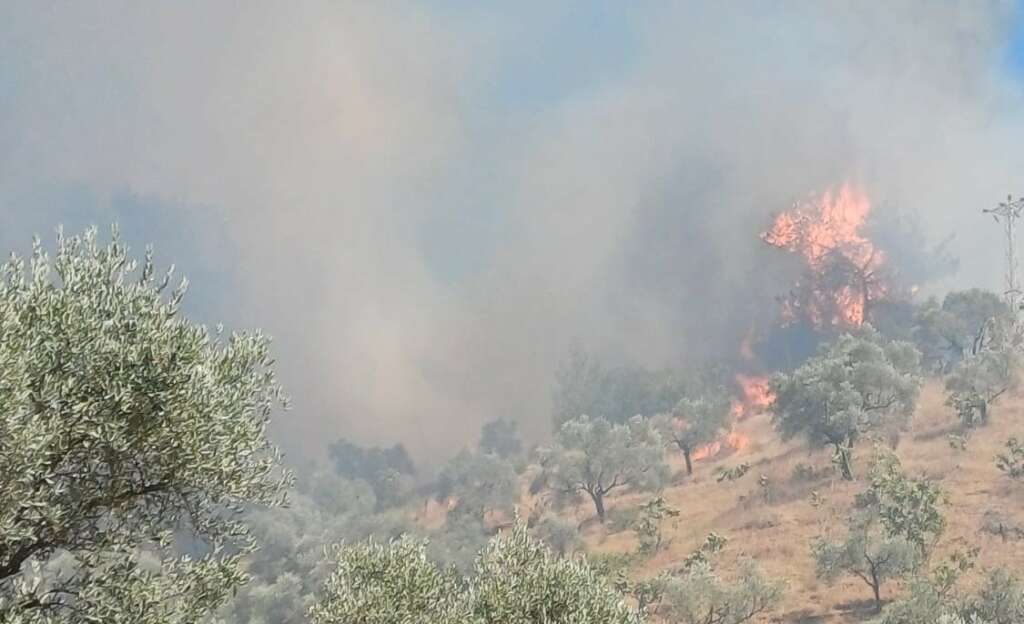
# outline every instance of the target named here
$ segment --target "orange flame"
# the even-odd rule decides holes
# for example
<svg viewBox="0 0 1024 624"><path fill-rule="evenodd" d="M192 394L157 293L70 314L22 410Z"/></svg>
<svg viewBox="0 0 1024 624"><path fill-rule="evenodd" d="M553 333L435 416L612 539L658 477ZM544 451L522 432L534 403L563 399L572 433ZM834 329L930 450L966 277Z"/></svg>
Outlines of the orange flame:
<svg viewBox="0 0 1024 624"><path fill-rule="evenodd" d="M741 451L748 447L750 443L749 437L732 429L731 431L720 440L705 445L697 449L692 453L691 458L694 461L700 461L712 458L727 450L736 451Z"/></svg>
<svg viewBox="0 0 1024 624"><path fill-rule="evenodd" d="M875 272L884 260L880 251L861 233L871 210L871 204L863 190L845 183L835 192L828 190L819 198L795 205L793 209L777 216L771 228L760 237L768 244L801 255L810 273L807 282L798 284L793 296L783 302L784 317L792 320L801 315L818 328L829 324L839 326L859 326L864 322L869 302L885 295L885 289L876 278Z"/></svg>
<svg viewBox="0 0 1024 624"><path fill-rule="evenodd" d="M742 396L733 400L731 410L734 420L741 420L750 416L762 413L774 402L775 396L769 387L769 381L767 377L761 376L750 376L742 374L736 374L736 381Z"/></svg>
<svg viewBox="0 0 1024 624"><path fill-rule="evenodd" d="M772 404L775 399L774 393L769 389L769 381L767 377L759 376L749 376L741 374L737 374L736 379L740 387L743 394L744 402L751 407L763 410Z"/></svg>

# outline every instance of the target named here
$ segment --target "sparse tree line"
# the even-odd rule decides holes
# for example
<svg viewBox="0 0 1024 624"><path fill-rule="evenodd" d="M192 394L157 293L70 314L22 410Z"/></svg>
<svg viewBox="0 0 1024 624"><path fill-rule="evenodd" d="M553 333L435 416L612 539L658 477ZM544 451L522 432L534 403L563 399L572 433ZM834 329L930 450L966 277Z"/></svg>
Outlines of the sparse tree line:
<svg viewBox="0 0 1024 624"><path fill-rule="evenodd" d="M51 256L38 241L30 258L6 263L0 276L0 622L224 622L344 624L433 623L638 623L662 619L690 624L743 624L776 607L786 587L748 559L727 575L715 563L728 540L714 533L685 560L653 577L635 579L622 560L586 554L578 525L557 512L569 504L590 508L597 523L614 524L608 500L622 492L649 493L626 526L637 534L637 559L653 558L669 544L666 528L680 513L661 492L672 479L668 453L677 453L687 476L696 471L694 455L730 430L729 382L721 368L709 367L693 374L606 366L578 350L559 369L554 398L554 433L549 443L527 449L513 420L495 419L483 427L478 444L453 456L432 479L423 478L402 445L376 449L340 439L327 448L328 463L291 473L265 434L270 417L287 403L276 381L269 340L260 334L211 330L187 320L180 311L187 284L158 273L150 253L137 262L117 239L104 245L94 229L80 236L60 237ZM1020 358L1016 318L999 297L983 291L964 291L926 302L896 321L835 336L803 363L772 378L772 418L780 437L831 450L839 478L864 483L852 510L811 545L819 576L827 582L847 575L864 581L883 624L999 624L1024 621L1024 586L1011 570L989 570L981 589L962 590L959 578L976 564L977 552L968 550L943 561L932 556L944 533L943 493L935 481L906 474L896 455L879 442L900 433L912 418L926 375L942 377L948 405L967 445L971 431L992 421L999 400L1016 390ZM1012 437L994 462L1009 478L1024 479L1024 443ZM721 488L743 478L752 467L744 463L718 472ZM905 581L909 590L885 605L887 588L893 580ZM527 517L517 515L523 482L534 502ZM415 519L441 508L442 529ZM759 483L767 497L771 484L763 474Z"/></svg>

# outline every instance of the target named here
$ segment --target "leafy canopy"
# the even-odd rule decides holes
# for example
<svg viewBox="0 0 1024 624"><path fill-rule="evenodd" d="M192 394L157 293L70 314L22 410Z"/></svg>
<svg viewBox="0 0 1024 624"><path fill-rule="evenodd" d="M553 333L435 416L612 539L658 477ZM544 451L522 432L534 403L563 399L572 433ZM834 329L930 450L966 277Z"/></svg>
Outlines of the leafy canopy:
<svg viewBox="0 0 1024 624"><path fill-rule="evenodd" d="M668 468L664 460L662 439L649 420L638 416L623 424L613 424L604 419L581 416L565 423L556 435L555 444L541 452L541 462L552 486L558 491L571 494L587 493L593 501L600 520L605 520L604 497L613 490L627 486L642 490L657 489L667 477Z"/></svg>
<svg viewBox="0 0 1024 624"><path fill-rule="evenodd" d="M58 236L56 254L50 258L37 239L28 263L16 257L0 268L0 466L0 615L28 621L122 621L121 610L137 622L190 621L192 613L211 610L243 579L236 555L225 555L224 548L244 553L252 544L238 515L245 504L280 504L289 476L280 467L278 452L264 436L270 413L284 398L275 380L268 339L259 333L229 335L191 323L179 313L186 283L169 290L170 274L158 278L150 253L140 265L117 239L103 247L94 228L81 236ZM67 562L58 578L43 583L32 571L59 555ZM199 560L178 558L172 536L188 538ZM141 568L142 556L152 565Z"/></svg>
<svg viewBox="0 0 1024 624"><path fill-rule="evenodd" d="M586 622L609 624L642 624L642 616L629 607L622 596L582 560L557 557L529 536L525 525L519 524L507 534L494 537L479 554L471 578L459 578L438 568L427 559L425 542L406 538L386 544L356 544L336 547L332 555L337 567L323 589L320 601L309 611L313 624L433 624L437 622L452 624L580 624Z"/></svg>
<svg viewBox="0 0 1024 624"><path fill-rule="evenodd" d="M923 382L919 372L919 353L911 344L899 341L887 342L869 327L855 334L844 334L790 374L779 374L772 379L771 388L777 397L772 407L775 425L785 440L801 434L814 446L831 445L835 448L837 460L845 478L852 479L851 456L854 445L864 434L886 426L892 427L903 425L913 412Z"/></svg>

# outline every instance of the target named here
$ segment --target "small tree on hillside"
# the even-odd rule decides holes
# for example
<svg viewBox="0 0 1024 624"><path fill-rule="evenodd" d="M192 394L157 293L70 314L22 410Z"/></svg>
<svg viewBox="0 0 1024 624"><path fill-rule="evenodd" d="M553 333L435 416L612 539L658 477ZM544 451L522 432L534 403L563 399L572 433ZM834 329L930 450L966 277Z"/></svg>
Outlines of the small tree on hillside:
<svg viewBox="0 0 1024 624"><path fill-rule="evenodd" d="M511 464L498 456L485 453L474 453L464 450L447 462L439 476L437 486L438 497L442 499L455 498L458 511L481 516L487 511L508 511L518 498L518 478Z"/></svg>
<svg viewBox="0 0 1024 624"><path fill-rule="evenodd" d="M1020 359L1017 350L1007 347L996 349L986 349L961 361L946 380L946 404L955 409L963 424L968 427L988 424L991 406L1006 393L1015 389L1019 383Z"/></svg>
<svg viewBox="0 0 1024 624"><path fill-rule="evenodd" d="M697 551L687 557L682 568L676 572L659 577L657 601L661 603L661 612L672 621L687 624L743 624L774 608L781 600L784 590L784 583L767 578L752 559L740 559L738 575L730 581L722 578L715 572L714 557L724 548L727 539L711 533Z"/></svg>
<svg viewBox="0 0 1024 624"><path fill-rule="evenodd" d="M363 480L371 486L376 497L379 510L398 505L405 501L413 489L412 477L415 473L415 467L404 446L397 444L389 448L365 447L344 439L339 439L328 446L328 453L338 474L346 478Z"/></svg>
<svg viewBox="0 0 1024 624"><path fill-rule="evenodd" d="M881 589L885 583L917 569L920 564L928 560L931 549L945 528L945 521L939 509L943 496L937 485L927 479L910 479L902 473L898 459L890 452L877 447L871 467L869 485L855 500L856 511L851 515L846 536L836 543L819 538L813 546L819 576L828 581L848 574L858 577L872 589L876 610L881 610Z"/></svg>
<svg viewBox="0 0 1024 624"><path fill-rule="evenodd" d="M948 367L983 351L993 342L1000 342L1004 340L1013 324L1013 314L1002 297L994 293L978 289L948 293L941 303L933 297L920 306L916 317L915 340L931 370L946 371Z"/></svg>
<svg viewBox="0 0 1024 624"><path fill-rule="evenodd" d="M675 445L683 454L688 474L692 474L692 455L695 450L714 441L728 425L730 406L723 390L710 397L684 398L677 403L670 413L655 417L654 421L663 437L671 444Z"/></svg>
<svg viewBox="0 0 1024 624"><path fill-rule="evenodd" d="M914 545L922 560L927 559L931 549L941 536L947 525L939 507L945 502L945 496L937 484L929 478L909 478L903 472L898 458L892 451L876 445L869 473L869 482L867 488L855 498L855 504L859 508L877 516L887 536L902 538Z"/></svg>
<svg viewBox="0 0 1024 624"><path fill-rule="evenodd" d="M860 579L872 589L876 610L880 611L882 606L881 591L884 584L890 580L899 578L915 569L918 563L917 552L913 544L901 537L891 537L886 534L877 515L869 511L856 513L851 518L847 534L840 541L832 542L819 538L814 544L812 549L816 561L818 576L829 583L844 575L853 575Z"/></svg>
<svg viewBox="0 0 1024 624"><path fill-rule="evenodd" d="M677 518L680 514L679 510L672 507L666 502L662 496L657 496L640 507L640 515L634 525L640 543L639 552L644 555L650 556L660 551L666 544L663 533L663 522L669 518Z"/></svg>
<svg viewBox="0 0 1024 624"><path fill-rule="evenodd" d="M919 354L913 346L904 342L884 342L878 334L868 327L856 335L844 334L790 374L781 374L774 377L770 386L776 397L772 407L775 424L785 440L801 434L813 445L831 445L834 450L834 458L845 480L852 480L852 450L864 434L881 427L899 425L907 421L913 412L922 382L919 372Z"/></svg>
<svg viewBox="0 0 1024 624"><path fill-rule="evenodd" d="M482 425L479 447L483 453L489 453L507 459L519 455L522 451L522 441L519 435L518 425L515 421L500 418Z"/></svg>
<svg viewBox="0 0 1024 624"><path fill-rule="evenodd" d="M289 477L281 471L278 453L265 436L269 416L283 399L275 378L268 340L259 333L227 335L190 322L180 314L185 285L169 292L170 275L158 277L149 253L140 265L117 239L105 247L99 243L95 229L78 238L59 235L55 257L50 257L36 240L29 265L15 257L0 269L0 622L200 622L244 582L239 556L253 546L240 514L243 506L281 503ZM59 557L64 572L40 585L32 575ZM180 558L174 537L186 538L201 554L198 558Z"/></svg>
<svg viewBox="0 0 1024 624"><path fill-rule="evenodd" d="M566 422L582 414L604 418L614 423L623 423L636 415L650 416L669 411L686 392L694 381L693 377L674 370L650 370L634 365L609 366L575 347L557 369L553 394L553 423L556 430Z"/></svg>
<svg viewBox="0 0 1024 624"><path fill-rule="evenodd" d="M591 499L601 523L606 520L605 497L613 490L626 487L648 490L658 488L667 476L668 468L664 461L663 442L648 420L638 416L623 424L613 424L604 419L581 416L564 424L558 432L554 443L550 448L542 450L540 459L552 487L558 491L569 494L586 493Z"/></svg>
<svg viewBox="0 0 1024 624"><path fill-rule="evenodd" d="M999 469L1010 477L1016 479L1024 479L1024 443L1015 437L1010 437L1006 443L1006 452L998 455L996 459L996 464Z"/></svg>

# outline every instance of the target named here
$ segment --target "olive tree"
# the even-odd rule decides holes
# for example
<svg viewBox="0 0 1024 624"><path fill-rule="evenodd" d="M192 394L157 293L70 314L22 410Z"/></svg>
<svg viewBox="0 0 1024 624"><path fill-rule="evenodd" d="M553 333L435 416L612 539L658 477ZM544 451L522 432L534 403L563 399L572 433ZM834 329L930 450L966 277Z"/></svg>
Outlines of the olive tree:
<svg viewBox="0 0 1024 624"><path fill-rule="evenodd" d="M515 421L503 418L499 418L482 425L479 447L482 452L493 454L506 459L518 456L523 450L522 441L519 434L518 425Z"/></svg>
<svg viewBox="0 0 1024 624"><path fill-rule="evenodd" d="M634 524L634 528L640 543L639 552L644 555L649 556L655 554L667 546L662 525L667 518L676 518L680 515L680 511L668 505L663 496L657 496L639 507L640 515Z"/></svg>
<svg viewBox="0 0 1024 624"><path fill-rule="evenodd" d="M851 575L861 579L872 589L876 610L882 610L881 589L886 582L914 571L928 559L930 550L944 530L946 523L938 507L944 498L937 485L927 479L912 479L904 476L895 455L877 448L870 472L869 486L855 498L855 512L850 516L846 536L836 542L818 538L813 547L819 576L829 582L843 575Z"/></svg>
<svg viewBox="0 0 1024 624"><path fill-rule="evenodd" d="M1020 363L1019 355L1015 349L1008 347L986 349L961 361L947 378L945 386L946 394L946 404L954 409L966 427L988 424L990 415L990 408L998 399L1018 386Z"/></svg>
<svg viewBox="0 0 1024 624"><path fill-rule="evenodd" d="M550 483L557 491L573 495L586 493L592 501L599 519L602 523L606 520L605 497L618 488L631 487L642 490L657 489L667 476L668 468L664 461L663 444L661 437L648 420L638 416L623 424L613 424L604 419L581 416L565 423L557 433L554 444L540 452L540 460Z"/></svg>
<svg viewBox="0 0 1024 624"><path fill-rule="evenodd" d="M946 501L946 496L935 481L927 477L910 478L903 472L899 461L895 454L882 447L876 446L870 469L868 486L854 498L856 506L863 511L877 516L887 537L901 538L913 545L922 561L927 558L931 549L942 535L946 527L946 521L940 509Z"/></svg>
<svg viewBox="0 0 1024 624"><path fill-rule="evenodd" d="M499 456L487 453L474 453L463 449L445 464L438 478L437 487L437 496L442 499L455 498L458 511L481 515L487 511L507 511L515 503L518 493L518 478L511 464Z"/></svg>
<svg viewBox="0 0 1024 624"><path fill-rule="evenodd" d="M723 390L713 396L693 398L685 397L676 404L670 413L655 417L655 423L664 438L682 452L688 474L692 474L692 455L695 450L714 441L728 425L730 409L730 405Z"/></svg>
<svg viewBox="0 0 1024 624"><path fill-rule="evenodd" d="M1024 443L1015 437L1010 437L1005 444L1007 451L1003 453L998 454L996 458L996 464L999 469L1010 477L1016 479L1020 479L1024 478Z"/></svg>
<svg viewBox="0 0 1024 624"><path fill-rule="evenodd" d="M56 253L50 257L37 239L28 263L16 257L0 268L0 502L0 621L194 622L201 613L212 611L244 580L238 558L253 545L239 519L243 505L280 503L290 476L280 468L279 454L264 435L270 414L283 400L275 379L268 339L259 333L224 334L190 322L179 311L187 283L170 289L170 273L158 277L150 252L139 264L117 238L102 246L94 229L81 236L58 235ZM67 564L51 577L36 573L58 557ZM178 540L186 540L194 556L181 558Z"/></svg>
<svg viewBox="0 0 1024 624"><path fill-rule="evenodd" d="M491 540L478 559L474 577L470 580L468 596L474 624L531 624L542 622L553 624L573 624L585 622L608 624L641 624L642 616L629 607L623 596L582 559L557 557L546 547L530 537L524 525L518 524L514 529Z"/></svg>
<svg viewBox="0 0 1024 624"><path fill-rule="evenodd" d="M915 342L921 350L930 369L945 372L951 366L986 349L990 343L1002 341L1013 323L1013 313L1003 298L994 293L979 289L949 292L941 302L933 298L923 303L916 314Z"/></svg>
<svg viewBox="0 0 1024 624"><path fill-rule="evenodd" d="M365 447L342 438L329 445L328 452L337 474L348 479L362 480L370 485L376 498L378 509L382 510L400 505L407 500L412 491L415 467L404 446L400 444L387 448Z"/></svg>
<svg viewBox="0 0 1024 624"><path fill-rule="evenodd" d="M555 382L553 392L553 424L557 428L566 422L583 414L604 418L612 422L621 423L636 415L650 416L670 410L694 381L677 370L650 370L634 365L609 366L578 348L574 348L556 370Z"/></svg>
<svg viewBox="0 0 1024 624"><path fill-rule="evenodd" d="M408 537L386 543L370 542L335 546L328 556L336 567L320 592L319 600L310 608L309 617L313 624L433 624L437 622L449 622L453 624L469 624L467 605L462 593L462 581L451 572L442 570L427 557L427 542Z"/></svg>
<svg viewBox="0 0 1024 624"><path fill-rule="evenodd" d="M426 542L406 538L386 544L371 543L337 546L331 554L337 568L323 588L319 601L309 612L313 624L474 624L574 624L588 622L607 624L642 624L642 616L628 606L623 596L583 560L558 557L530 537L524 524L517 524L509 533L494 537L478 555L473 574L467 578L459 578L440 569L427 558Z"/></svg>
<svg viewBox="0 0 1024 624"><path fill-rule="evenodd" d="M777 398L771 406L776 427L786 440L801 434L814 446L831 445L834 450L834 457L844 479L853 480L852 455L854 446L865 434L885 426L898 426L906 422L913 413L922 382L919 372L919 353L911 344L898 341L886 342L869 327L856 334L844 334L790 374L779 374L772 379L771 389Z"/></svg>
<svg viewBox="0 0 1024 624"><path fill-rule="evenodd" d="M885 533L877 516L869 512L852 515L847 534L841 540L834 542L819 538L813 545L813 552L816 562L818 576L829 583L842 576L851 575L860 579L872 589L876 610L880 611L882 606L881 589L886 582L899 578L915 569L918 563L916 548L902 536L891 537Z"/></svg>
<svg viewBox="0 0 1024 624"><path fill-rule="evenodd" d="M660 612L672 621L688 624L743 624L774 608L782 598L785 586L782 582L766 577L754 561L748 558L741 558L738 564L738 574L731 580L724 579L715 571L714 556L723 549L728 540L712 533L699 548L686 558L681 570L659 577L657 602L661 604Z"/></svg>
<svg viewBox="0 0 1024 624"><path fill-rule="evenodd" d="M948 621L958 624L1015 624L1024 621L1024 584L1017 574L1004 568L995 568L986 571L982 583L973 594L956 591L954 585L961 574L950 580L920 576L910 580L909 589L903 597L887 605L876 624L929 624Z"/></svg>

